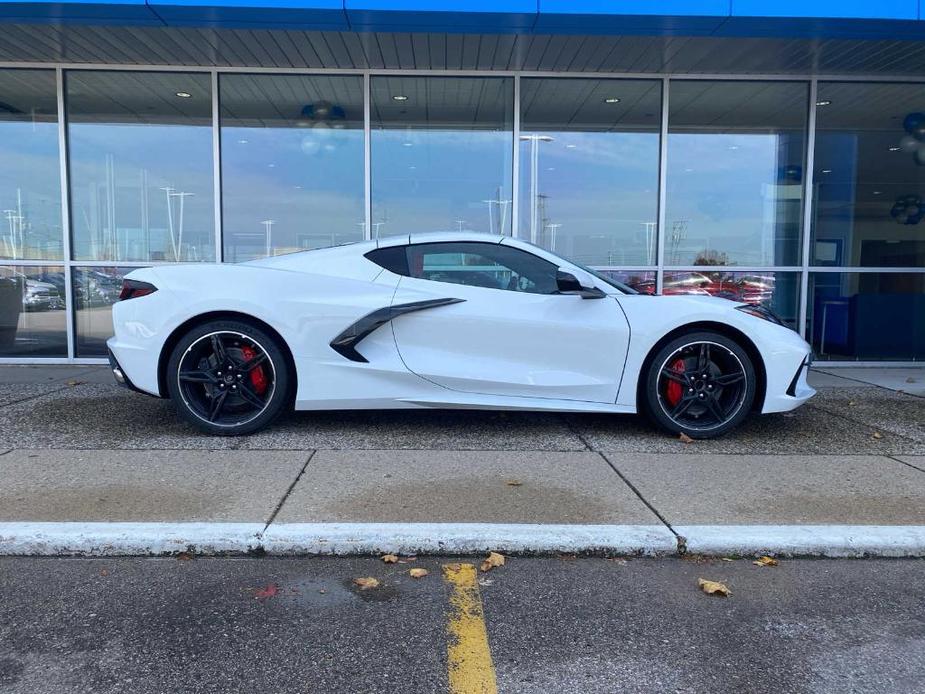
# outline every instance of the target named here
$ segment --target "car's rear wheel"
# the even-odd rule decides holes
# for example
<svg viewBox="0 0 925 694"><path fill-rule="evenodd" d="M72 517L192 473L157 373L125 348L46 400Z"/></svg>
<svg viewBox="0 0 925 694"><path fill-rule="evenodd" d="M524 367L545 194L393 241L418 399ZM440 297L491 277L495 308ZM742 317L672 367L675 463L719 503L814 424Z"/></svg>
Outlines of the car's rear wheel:
<svg viewBox="0 0 925 694"><path fill-rule="evenodd" d="M267 426L287 407L291 380L285 355L276 340L256 326L244 321L221 320L208 322L193 328L180 339L172 351L167 367L167 382L169 394L182 418L208 433L216 435L241 435L253 433Z"/></svg>
<svg viewBox="0 0 925 694"><path fill-rule="evenodd" d="M756 379L754 366L745 350L735 341L721 334L712 332L695 332L680 336L662 347L651 361L645 381L645 405L652 419L666 430L699 439L712 438L726 433L741 423L751 410L756 391Z"/></svg>

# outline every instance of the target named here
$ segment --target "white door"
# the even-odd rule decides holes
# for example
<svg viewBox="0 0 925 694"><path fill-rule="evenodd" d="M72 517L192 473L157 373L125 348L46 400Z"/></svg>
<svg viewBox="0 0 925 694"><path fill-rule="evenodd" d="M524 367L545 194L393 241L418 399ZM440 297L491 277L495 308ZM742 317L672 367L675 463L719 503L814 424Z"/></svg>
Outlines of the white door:
<svg viewBox="0 0 925 694"><path fill-rule="evenodd" d="M408 249L410 277L401 277L393 307L420 296L424 299L453 298L463 301L404 314L391 321L397 346L403 362L414 374L456 391L497 395L565 399L610 403L615 402L628 346L629 331L627 322L615 298L584 299L579 296L556 293L556 265L520 249L495 243L455 242L410 245Z"/></svg>

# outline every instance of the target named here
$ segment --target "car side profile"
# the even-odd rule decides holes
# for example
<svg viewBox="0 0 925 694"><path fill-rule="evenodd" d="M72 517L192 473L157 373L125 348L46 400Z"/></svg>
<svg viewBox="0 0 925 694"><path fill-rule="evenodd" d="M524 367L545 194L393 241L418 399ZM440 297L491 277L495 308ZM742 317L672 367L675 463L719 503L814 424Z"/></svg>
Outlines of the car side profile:
<svg viewBox="0 0 925 694"><path fill-rule="evenodd" d="M120 299L113 307L114 336L107 342L115 380L135 390L174 400L180 416L209 434L238 435L259 431L287 409L306 410L449 408L645 414L665 430L701 439L722 435L753 413L792 411L816 393L806 382L811 347L763 306L708 296L647 296L520 239L472 233L439 233L394 237L228 265L160 266L136 270L125 277Z"/></svg>

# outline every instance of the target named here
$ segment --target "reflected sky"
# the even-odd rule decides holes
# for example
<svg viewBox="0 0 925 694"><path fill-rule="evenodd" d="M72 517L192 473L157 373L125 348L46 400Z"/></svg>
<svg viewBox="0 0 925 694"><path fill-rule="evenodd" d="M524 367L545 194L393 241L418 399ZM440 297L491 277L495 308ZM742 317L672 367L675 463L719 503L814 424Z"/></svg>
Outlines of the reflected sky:
<svg viewBox="0 0 925 694"><path fill-rule="evenodd" d="M4 162L0 170L0 258L17 259L61 259L63 255L59 157L57 123L44 121L31 122L0 120L0 161Z"/></svg>

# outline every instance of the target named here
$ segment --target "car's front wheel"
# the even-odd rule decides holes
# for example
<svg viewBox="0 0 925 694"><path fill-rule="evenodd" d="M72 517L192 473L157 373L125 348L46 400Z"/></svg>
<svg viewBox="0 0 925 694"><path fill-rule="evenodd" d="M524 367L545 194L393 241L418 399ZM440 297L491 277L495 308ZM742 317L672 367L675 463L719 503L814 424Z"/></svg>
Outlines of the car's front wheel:
<svg viewBox="0 0 925 694"><path fill-rule="evenodd" d="M215 435L242 435L256 432L271 423L288 405L291 379L285 355L276 340L258 327L246 321L220 320L205 323L195 327L183 336L174 347L167 365L167 383L169 394L182 418L208 433Z"/></svg>
<svg viewBox="0 0 925 694"><path fill-rule="evenodd" d="M735 341L721 334L712 332L693 332L678 337L661 348L651 361L645 379L645 406L653 420L663 428L675 433L684 433L692 438L705 439L722 435L740 424L750 411L756 394L756 378L754 366L745 350Z"/></svg>

